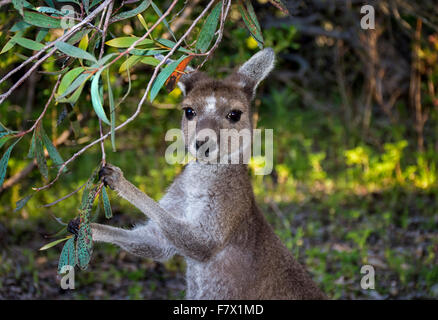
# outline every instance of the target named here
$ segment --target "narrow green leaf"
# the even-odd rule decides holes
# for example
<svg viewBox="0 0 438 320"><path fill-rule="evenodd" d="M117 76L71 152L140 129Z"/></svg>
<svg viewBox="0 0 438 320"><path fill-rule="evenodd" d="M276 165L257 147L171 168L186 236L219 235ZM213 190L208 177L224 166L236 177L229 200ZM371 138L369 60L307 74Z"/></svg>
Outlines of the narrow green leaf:
<svg viewBox="0 0 438 320"><path fill-rule="evenodd" d="M166 27L169 33L172 35L173 39L177 40L173 32L170 27L169 22L168 24L167 19L164 18L162 21L163 23ZM155 4L152 0L151 3L151 4L154 10L159 17L162 17L163 14L159 8Z"/></svg>
<svg viewBox="0 0 438 320"><path fill-rule="evenodd" d="M97 63L97 61L95 57L86 51L83 50L79 48L65 42L57 42L55 45L56 48L67 55L72 57L84 59L92 61Z"/></svg>
<svg viewBox="0 0 438 320"><path fill-rule="evenodd" d="M58 101L62 99L71 93L82 85L90 78L91 78L91 74L88 74L84 73L80 75L79 75L64 92L59 96L57 98Z"/></svg>
<svg viewBox="0 0 438 320"><path fill-rule="evenodd" d="M133 55L126 59L121 65L119 69L119 73L123 72L132 67L142 59L142 57L141 56L137 56Z"/></svg>
<svg viewBox="0 0 438 320"><path fill-rule="evenodd" d="M31 25L23 21L19 21L13 25L9 31L12 32L23 31L31 27Z"/></svg>
<svg viewBox="0 0 438 320"><path fill-rule="evenodd" d="M110 126L110 122L107 117L104 110L99 92L99 87L100 87L99 83L101 72L104 70L102 69L96 73L93 78L91 85L91 98L93 107L96 113L101 120Z"/></svg>
<svg viewBox="0 0 438 320"><path fill-rule="evenodd" d="M10 139L13 137L11 136L4 136L0 138L0 148L2 148L5 143Z"/></svg>
<svg viewBox="0 0 438 320"><path fill-rule="evenodd" d="M13 5L16 10L19 11L20 14L23 15L23 9L25 8L34 9L34 6L25 0L12 0Z"/></svg>
<svg viewBox="0 0 438 320"><path fill-rule="evenodd" d="M53 144L51 140L47 135L43 128L41 126L41 131L43 142L47 150L50 157L57 168L59 168L64 162L61 156L56 148ZM66 172L66 168L64 168L63 172Z"/></svg>
<svg viewBox="0 0 438 320"><path fill-rule="evenodd" d="M131 10L123 12L119 14L117 14L110 19L110 23L118 21L127 19L135 16L141 13L146 10L149 6L151 1L149 0L144 0L139 6Z"/></svg>
<svg viewBox="0 0 438 320"><path fill-rule="evenodd" d="M43 142L41 136L41 134L38 128L36 129L35 144L35 148L36 158L38 166L38 168L40 172L46 180L48 177L48 170L44 152Z"/></svg>
<svg viewBox="0 0 438 320"><path fill-rule="evenodd" d="M14 38L14 39L16 43L25 48L38 51L44 48L44 45L33 40L25 38L19 37Z"/></svg>
<svg viewBox="0 0 438 320"><path fill-rule="evenodd" d="M22 209L31 198L32 198L33 194L31 194L16 202L16 209L15 207L14 212L16 212Z"/></svg>
<svg viewBox="0 0 438 320"><path fill-rule="evenodd" d="M66 42L73 45L80 41L86 34L90 33L92 29L90 28L79 31L79 32L75 33L68 41Z"/></svg>
<svg viewBox="0 0 438 320"><path fill-rule="evenodd" d="M207 18L200 32L196 45L196 49L202 53L206 52L215 34L221 12L222 2L221 0L213 9Z"/></svg>
<svg viewBox="0 0 438 320"><path fill-rule="evenodd" d="M155 80L152 86L150 94L150 101L152 102L155 98L165 82L177 67L187 56L183 55L178 60L174 61L165 67L160 73Z"/></svg>
<svg viewBox="0 0 438 320"><path fill-rule="evenodd" d="M245 24L253 37L258 43L261 48L263 47L264 39L263 41L263 36L261 32L259 24L255 15L254 10L250 1L249 0L245 0L246 5L253 14L251 15L247 10L244 5L242 1L238 1L238 8L240 12ZM253 19L254 17L255 21Z"/></svg>
<svg viewBox="0 0 438 320"><path fill-rule="evenodd" d="M74 267L76 264L76 256L75 243L75 239L72 237L70 237L63 247L60 257L58 265L58 273L60 274L64 266L69 266ZM61 239L64 240L66 239Z"/></svg>
<svg viewBox="0 0 438 320"><path fill-rule="evenodd" d="M140 62L146 64L154 66L156 66L161 62L157 59L152 57L145 57L141 59Z"/></svg>
<svg viewBox="0 0 438 320"><path fill-rule="evenodd" d="M130 47L133 43L140 39L139 37L118 37L120 38L115 38L110 40L105 43L109 46L119 48L126 48ZM138 43L138 46L143 45L149 45L154 44L154 41L150 39L145 39Z"/></svg>
<svg viewBox="0 0 438 320"><path fill-rule="evenodd" d="M108 195L105 187L103 187L101 192L104 208L105 216L108 220L109 219L112 217L112 211Z"/></svg>
<svg viewBox="0 0 438 320"><path fill-rule="evenodd" d="M48 32L48 29L47 29L43 28L45 29L40 29L36 37L35 41L38 42L39 42L43 41Z"/></svg>
<svg viewBox="0 0 438 320"><path fill-rule="evenodd" d="M9 159L13 148L17 143L17 142L21 140L21 138L20 138L16 141L8 148L3 156L0 161L0 186L3 185L4 179L6 175L6 172Z"/></svg>
<svg viewBox="0 0 438 320"><path fill-rule="evenodd" d="M67 72L63 77L59 85L57 95L62 95L76 78L86 69L82 67L77 67Z"/></svg>
<svg viewBox="0 0 438 320"><path fill-rule="evenodd" d="M34 130L31 140L31 142L27 156L27 158L32 159L35 157L35 134L36 130Z"/></svg>
<svg viewBox="0 0 438 320"><path fill-rule="evenodd" d="M63 28L63 24L61 24L61 19L56 19L46 15L32 11L25 10L24 13L23 18L25 22L34 26L35 26L43 28ZM65 28L67 27L66 25Z"/></svg>
<svg viewBox="0 0 438 320"><path fill-rule="evenodd" d="M69 96L71 97L59 99L58 102L65 103L70 103L71 105L75 105L81 94L85 85L85 82L83 82L73 93L73 94Z"/></svg>
<svg viewBox="0 0 438 320"><path fill-rule="evenodd" d="M91 229L88 223L81 223L79 229L77 239L76 249L77 255L77 262L79 267L84 270L87 268L92 256L93 246Z"/></svg>
<svg viewBox="0 0 438 320"><path fill-rule="evenodd" d="M45 245L39 249L39 251L43 251L53 247L58 244L62 242L72 238L71 234L70 236L69 236L65 238L56 240Z"/></svg>
<svg viewBox="0 0 438 320"><path fill-rule="evenodd" d="M2 54L8 51L14 47L15 43L14 39L12 37L5 45L2 49L0 53L1 54Z"/></svg>
<svg viewBox="0 0 438 320"><path fill-rule="evenodd" d="M282 2L281 0L270 0L268 1L272 3L271 4L275 6L283 12L284 14L288 15L290 14L287 8Z"/></svg>
<svg viewBox="0 0 438 320"><path fill-rule="evenodd" d="M115 140L115 105L114 98L111 86L109 71L109 69L106 69L107 73L107 78L108 96L110 108L110 112L111 132L111 140L113 151L114 152L116 151Z"/></svg>
<svg viewBox="0 0 438 320"><path fill-rule="evenodd" d="M38 7L35 9L39 12L49 14L56 14L60 16L64 16L66 14L54 8L42 6L40 7Z"/></svg>

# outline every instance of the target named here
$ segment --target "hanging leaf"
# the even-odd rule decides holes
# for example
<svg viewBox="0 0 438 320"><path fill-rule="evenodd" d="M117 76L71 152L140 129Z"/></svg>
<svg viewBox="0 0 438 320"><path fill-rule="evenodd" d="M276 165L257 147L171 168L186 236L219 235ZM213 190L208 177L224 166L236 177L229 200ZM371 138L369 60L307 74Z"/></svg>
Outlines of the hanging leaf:
<svg viewBox="0 0 438 320"><path fill-rule="evenodd" d="M140 62L146 64L154 66L157 66L160 62L161 61L157 59L152 57L145 57L141 59Z"/></svg>
<svg viewBox="0 0 438 320"><path fill-rule="evenodd" d="M58 244L71 238L73 237L71 235L65 238L56 240L45 245L39 249L39 251L43 251L53 247Z"/></svg>
<svg viewBox="0 0 438 320"><path fill-rule="evenodd" d="M111 23L118 21L127 19L135 16L141 13L146 10L149 6L151 1L149 0L144 0L139 6L134 9L124 12L114 15L116 16L111 17L110 22Z"/></svg>
<svg viewBox="0 0 438 320"><path fill-rule="evenodd" d="M184 71L187 66L193 58L195 56L189 56L184 59L181 62L166 81L166 88L169 92L173 90L181 77L184 73Z"/></svg>
<svg viewBox="0 0 438 320"><path fill-rule="evenodd" d="M56 98L59 101L71 93L82 85L84 85L86 81L90 78L91 78L92 74L82 73L84 74L79 75L61 95Z"/></svg>
<svg viewBox="0 0 438 320"><path fill-rule="evenodd" d="M90 4L89 0L82 0L82 3L87 14L89 13Z"/></svg>
<svg viewBox="0 0 438 320"><path fill-rule="evenodd" d="M1 54L2 54L8 51L14 47L15 43L14 39L12 37L5 45L2 49L0 53Z"/></svg>
<svg viewBox="0 0 438 320"><path fill-rule="evenodd" d="M15 37L17 38L14 38L15 43L16 43L25 48L38 51L44 48L44 44L43 46L42 44L30 39L19 37Z"/></svg>
<svg viewBox="0 0 438 320"><path fill-rule="evenodd" d="M67 42L68 43L73 45L80 41L86 34L90 33L92 29L90 28L86 29L84 29L74 34Z"/></svg>
<svg viewBox="0 0 438 320"><path fill-rule="evenodd" d="M6 175L6 172L9 159L13 148L21 139L20 137L17 141L16 141L8 148L3 156L0 161L0 186L4 185L3 184L4 179Z"/></svg>
<svg viewBox="0 0 438 320"><path fill-rule="evenodd" d="M74 267L76 264L76 257L75 242L73 237L72 237L68 239L68 240L65 244L62 250L59 261L58 266L58 273L62 273L61 272L64 266L70 266ZM64 240L66 239L61 239Z"/></svg>
<svg viewBox="0 0 438 320"><path fill-rule="evenodd" d="M87 50L89 42L88 34L85 34L82 38L80 42L79 43L78 48L82 49L83 50Z"/></svg>
<svg viewBox="0 0 438 320"><path fill-rule="evenodd" d="M39 13L32 11L25 10L24 13L23 18L25 22L34 26L35 26L43 28L60 28L64 29L67 28L66 24L62 24L60 19L56 19L41 13Z"/></svg>
<svg viewBox="0 0 438 320"><path fill-rule="evenodd" d="M106 218L109 219L112 217L112 211L110 203L107 192L105 187L103 187L101 191L101 192L103 203L105 215Z"/></svg>
<svg viewBox="0 0 438 320"><path fill-rule="evenodd" d="M283 4L281 0L269 0L270 3L282 11L284 14L289 15L290 15L290 13L286 6Z"/></svg>
<svg viewBox="0 0 438 320"><path fill-rule="evenodd" d="M253 37L258 43L259 47L263 48L263 42L264 44L263 36L261 32L260 26L259 24L250 0L245 0L246 7L245 6L241 0L238 3L238 8L241 14L245 24ZM245 8L248 8L248 12L247 9Z"/></svg>
<svg viewBox="0 0 438 320"><path fill-rule="evenodd" d="M133 44L141 38L139 37L120 37L112 39L104 43L109 46L119 48L127 48L131 46ZM154 44L154 41L150 39L144 39L137 44L138 46L143 45L149 45Z"/></svg>
<svg viewBox="0 0 438 320"><path fill-rule="evenodd" d="M41 131L43 142L47 150L50 157L53 161L56 167L60 167L64 162L61 156L54 145L53 144L51 140L47 135L43 128L41 126ZM64 168L63 172L66 172L66 168Z"/></svg>
<svg viewBox="0 0 438 320"><path fill-rule="evenodd" d="M215 34L221 12L222 2L221 0L213 9L207 18L201 30L195 47L198 51L202 53L206 52Z"/></svg>
<svg viewBox="0 0 438 320"><path fill-rule="evenodd" d="M145 29L146 31L148 30L146 22L144 19L144 17L140 14L138 14L137 17L142 25Z"/></svg>
<svg viewBox="0 0 438 320"><path fill-rule="evenodd" d="M98 117L104 122L110 126L110 122L107 117L104 111L102 103L100 94L99 93L99 82L101 73L104 69L100 69L94 76L91 85L91 98L93 107Z"/></svg>
<svg viewBox="0 0 438 320"><path fill-rule="evenodd" d="M23 15L23 9L25 8L34 9L34 6L25 0L12 0L13 5L16 10L19 11L20 14Z"/></svg>
<svg viewBox="0 0 438 320"><path fill-rule="evenodd" d="M49 30L44 28L39 30L37 35L35 41L39 43L39 42L43 41L48 32L48 31Z"/></svg>
<svg viewBox="0 0 438 320"><path fill-rule="evenodd" d="M70 97L57 100L60 102L66 103L70 103L72 106L75 105L81 94L85 85L85 82L84 82L76 89Z"/></svg>
<svg viewBox="0 0 438 320"><path fill-rule="evenodd" d="M59 85L57 95L62 95L76 78L86 69L82 67L77 67L67 72L63 77Z"/></svg>
<svg viewBox="0 0 438 320"><path fill-rule="evenodd" d="M28 153L27 158L32 159L35 157L35 134L36 130L34 130L31 140L31 142Z"/></svg>
<svg viewBox="0 0 438 320"><path fill-rule="evenodd" d="M99 166L95 168L87 182L83 192L81 203L80 210L83 210L87 208L87 206L91 206L92 204L90 205L89 202L94 200L94 198L96 190L92 190L94 186L96 178L98 173L101 168L101 166ZM93 192L95 193L93 195L92 191Z"/></svg>
<svg viewBox="0 0 438 320"><path fill-rule="evenodd" d="M119 73L126 71L128 69L129 69L141 60L143 58L140 56L131 56L125 60L121 65L119 69Z"/></svg>
<svg viewBox="0 0 438 320"><path fill-rule="evenodd" d="M173 32L170 27L169 23L168 23L166 18L165 17L162 21L163 23L166 27L168 31L175 40L176 38ZM157 15L161 18L163 14L159 8L155 4L152 0L151 3L151 4L153 8Z"/></svg>
<svg viewBox="0 0 438 320"><path fill-rule="evenodd" d="M77 258L77 263L80 268L84 270L87 268L92 256L93 246L91 228L89 224L84 223L81 221L78 233L76 246Z"/></svg>
<svg viewBox="0 0 438 320"><path fill-rule="evenodd" d="M16 212L22 209L31 198L32 198L33 194L31 194L16 202L16 209L15 207L14 212Z"/></svg>
<svg viewBox="0 0 438 320"><path fill-rule="evenodd" d="M97 61L95 57L86 51L72 45L65 42L57 42L55 45L56 48L69 56L77 58L89 60L97 63Z"/></svg>
<svg viewBox="0 0 438 320"><path fill-rule="evenodd" d="M160 73L155 80L152 86L150 93L150 101L152 102L155 98L163 85L177 67L187 56L183 55L185 56L180 57L178 60L174 61L165 67Z"/></svg>
<svg viewBox="0 0 438 320"><path fill-rule="evenodd" d="M48 170L44 152L43 144L41 134L39 128L37 127L35 134L35 148L36 158L38 166L38 168L40 172L46 180L48 177Z"/></svg>
<svg viewBox="0 0 438 320"><path fill-rule="evenodd" d="M115 140L115 105L114 98L111 86L109 70L110 69L106 69L107 73L107 77L108 97L110 109L110 113L111 133L111 140L113 151L114 152L116 151Z"/></svg>
<svg viewBox="0 0 438 320"><path fill-rule="evenodd" d="M0 149L10 138L11 140L12 136L2 136L0 139Z"/></svg>
<svg viewBox="0 0 438 320"><path fill-rule="evenodd" d="M18 21L20 22L15 23L9 31L12 32L23 31L31 27L31 25L23 21Z"/></svg>

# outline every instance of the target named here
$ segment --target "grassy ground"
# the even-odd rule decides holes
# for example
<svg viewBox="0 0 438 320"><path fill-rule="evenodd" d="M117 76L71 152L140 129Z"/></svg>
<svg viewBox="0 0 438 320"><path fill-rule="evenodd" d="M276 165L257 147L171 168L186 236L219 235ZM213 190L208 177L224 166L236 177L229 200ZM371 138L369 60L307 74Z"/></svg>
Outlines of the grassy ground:
<svg viewBox="0 0 438 320"><path fill-rule="evenodd" d="M433 193L423 192L410 192L401 189L361 195L325 194L321 193L311 194L300 202L278 203L265 199L267 203L262 205L268 219L275 227L277 234L300 261L307 266L314 279L329 296L336 299L403 299L438 298L438 259L437 202ZM37 249L47 242L41 235L48 232L42 223L32 223L18 218L13 226L2 221L0 233L2 245L0 259L0 298L19 299L72 299L172 299L184 297L184 262L179 256L163 264L131 256L111 245L101 244L95 246L92 262L88 270L76 273L76 290L64 291L59 288L56 272L60 247L41 252ZM119 226L129 226L142 219L141 213L134 213L124 205L120 208L116 199L113 203L116 216L108 223ZM376 274L376 290L361 290L360 285L360 267L366 264L374 265Z"/></svg>

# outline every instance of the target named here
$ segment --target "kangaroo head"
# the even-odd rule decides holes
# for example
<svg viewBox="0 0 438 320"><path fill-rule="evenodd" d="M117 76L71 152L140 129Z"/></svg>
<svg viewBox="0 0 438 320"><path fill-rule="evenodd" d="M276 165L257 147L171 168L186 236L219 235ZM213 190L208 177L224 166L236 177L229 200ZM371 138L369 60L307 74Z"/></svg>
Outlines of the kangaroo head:
<svg viewBox="0 0 438 320"><path fill-rule="evenodd" d="M214 162L237 153L239 161L244 146L240 145L240 138L249 134L249 145L251 141L251 132L252 126L250 105L258 85L269 73L273 69L275 57L274 52L271 48L266 48L253 56L236 71L225 79L221 80L212 79L202 72L195 72L184 75L180 80L178 84L185 96L181 106L183 110L182 125L186 146L192 155L205 162ZM228 142L231 137L231 144Z"/></svg>

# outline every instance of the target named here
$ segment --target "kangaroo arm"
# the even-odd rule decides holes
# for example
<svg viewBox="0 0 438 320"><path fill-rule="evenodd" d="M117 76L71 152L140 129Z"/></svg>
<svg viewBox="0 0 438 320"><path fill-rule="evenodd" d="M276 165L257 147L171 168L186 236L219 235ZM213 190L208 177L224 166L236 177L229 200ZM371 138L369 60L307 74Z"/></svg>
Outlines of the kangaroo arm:
<svg viewBox="0 0 438 320"><path fill-rule="evenodd" d="M174 248L163 235L157 225L152 221L150 221L146 224L130 230L123 229L110 226L93 223L90 224L92 232L93 241L110 243L115 244L130 253L135 255L155 259L153 260L163 261L167 260L176 253Z"/></svg>
<svg viewBox="0 0 438 320"><path fill-rule="evenodd" d="M156 202L128 181L121 175L111 187L122 197L140 210L159 226L163 234L178 251L181 255L189 257L196 260L204 261L212 255L220 245L220 241L215 240L214 236L207 233L198 222L189 222L167 212Z"/></svg>

